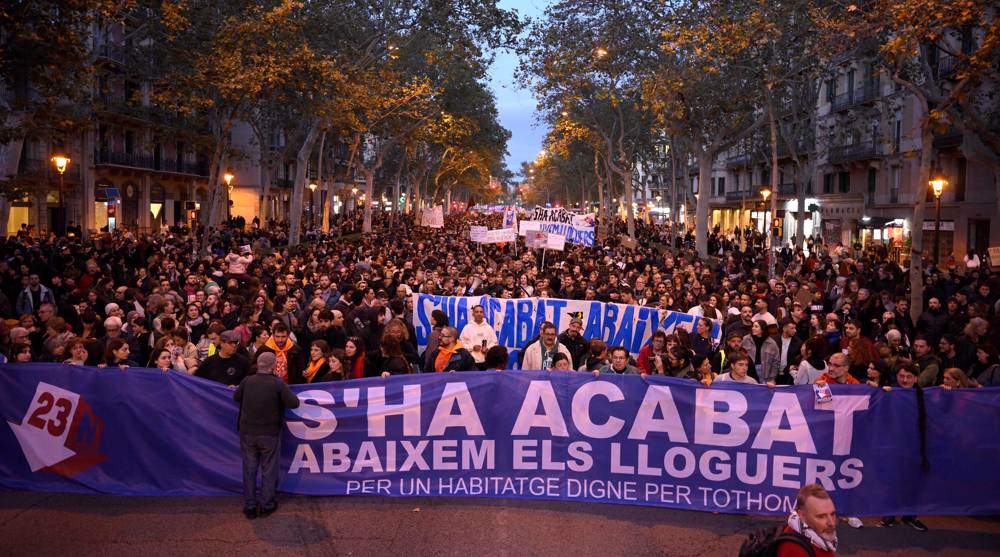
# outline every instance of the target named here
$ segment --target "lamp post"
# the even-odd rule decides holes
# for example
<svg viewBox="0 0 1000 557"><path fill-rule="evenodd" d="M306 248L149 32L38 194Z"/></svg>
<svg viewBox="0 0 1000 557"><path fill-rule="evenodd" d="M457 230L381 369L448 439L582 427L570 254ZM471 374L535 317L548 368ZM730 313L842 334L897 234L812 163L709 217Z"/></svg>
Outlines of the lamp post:
<svg viewBox="0 0 1000 557"><path fill-rule="evenodd" d="M315 182L311 182L307 187L311 190L310 201L310 227L315 227L315 192L318 186Z"/></svg>
<svg viewBox="0 0 1000 557"><path fill-rule="evenodd" d="M660 194L655 197L656 201L656 206L658 213L660 208L662 197ZM660 220L662 220L662 213L659 217Z"/></svg>
<svg viewBox="0 0 1000 557"><path fill-rule="evenodd" d="M60 154L56 154L51 159L59 175L59 203L62 222L60 224L60 233L65 232L65 213L64 190L64 174L67 169L71 159L67 156Z"/></svg>
<svg viewBox="0 0 1000 557"><path fill-rule="evenodd" d="M764 246L766 250L769 247L770 239L770 232L768 227L769 223L767 222L766 213L767 204L768 200L773 193L769 187L765 186L759 191L763 200L762 209L763 215L762 215L764 223L763 224L765 228L764 232L766 235L765 244Z"/></svg>
<svg viewBox="0 0 1000 557"><path fill-rule="evenodd" d="M232 183L234 176L232 168L228 168L223 176L223 179L227 187L227 219L231 218L232 200L232 194L234 187Z"/></svg>
<svg viewBox="0 0 1000 557"><path fill-rule="evenodd" d="M940 166L936 166L931 176L929 183L936 201L935 226L934 264L939 265L940 247L940 221L941 199L944 189L949 183L942 171Z"/></svg>

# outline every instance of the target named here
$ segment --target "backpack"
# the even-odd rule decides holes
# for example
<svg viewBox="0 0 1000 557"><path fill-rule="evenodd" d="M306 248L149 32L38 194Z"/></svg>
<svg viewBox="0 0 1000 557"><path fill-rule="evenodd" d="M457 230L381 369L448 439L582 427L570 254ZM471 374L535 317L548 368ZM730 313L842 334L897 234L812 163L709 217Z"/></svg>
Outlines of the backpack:
<svg viewBox="0 0 1000 557"><path fill-rule="evenodd" d="M777 555L778 547L781 543L786 542L797 544L805 550L810 557L816 557L815 552L809 540L801 534L796 532L783 532L785 524L774 527L763 528L751 532L740 547L739 557L773 557Z"/></svg>

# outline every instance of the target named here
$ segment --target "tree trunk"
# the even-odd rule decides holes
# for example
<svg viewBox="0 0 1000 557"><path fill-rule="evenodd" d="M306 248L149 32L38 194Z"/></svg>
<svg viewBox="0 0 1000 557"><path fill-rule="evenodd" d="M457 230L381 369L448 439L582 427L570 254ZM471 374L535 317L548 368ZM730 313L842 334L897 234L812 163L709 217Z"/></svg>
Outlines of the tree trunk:
<svg viewBox="0 0 1000 557"><path fill-rule="evenodd" d="M633 201L634 197L632 183L633 173L631 168L623 167L621 174L623 181L623 185L626 208L626 225L629 238L635 239L635 210Z"/></svg>
<svg viewBox="0 0 1000 557"><path fill-rule="evenodd" d="M919 177L915 190L914 208L911 226L911 256L909 268L911 293L910 300L910 313L915 323L922 312L923 296L923 266L922 262L923 242L923 226L928 184L930 176L931 159L933 155L933 135L927 117L927 106L925 101L923 108L924 112L924 121L921 126L921 153Z"/></svg>
<svg viewBox="0 0 1000 557"><path fill-rule="evenodd" d="M679 216L677 210L677 172L676 163L677 159L674 139L671 138L670 146L671 160L671 200L670 215L671 229L670 240L671 242L670 247L672 248L676 245L676 241L679 223Z"/></svg>
<svg viewBox="0 0 1000 557"><path fill-rule="evenodd" d="M364 214L362 232L364 234L370 234L372 231L372 213L371 208L375 170L366 168L363 171L365 178L365 184L364 207L363 205Z"/></svg>
<svg viewBox="0 0 1000 557"><path fill-rule="evenodd" d="M305 139L296 156L296 168L290 212L289 246L294 246L300 244L304 191L306 182L308 178L308 164L315 144L320 134L319 121L314 121L311 125Z"/></svg>
<svg viewBox="0 0 1000 557"><path fill-rule="evenodd" d="M808 178L811 174L811 167L804 164L797 165L796 180L797 204L798 209L796 217L796 239L795 248L802 248L804 244L804 226L807 213L807 207L805 207L805 191ZM813 155L810 160L815 158Z"/></svg>
<svg viewBox="0 0 1000 557"><path fill-rule="evenodd" d="M317 158L317 175L318 189L321 194L328 189L325 185L324 175L323 175L325 143L327 132L323 131L319 141L319 146ZM310 196L310 217L309 228L316 227L315 202L316 191L311 191Z"/></svg>
<svg viewBox="0 0 1000 557"><path fill-rule="evenodd" d="M273 167L262 154L260 164L260 178L263 190L259 213L261 221L261 228L266 228L268 219L270 218L270 206L271 184L273 173Z"/></svg>
<svg viewBox="0 0 1000 557"><path fill-rule="evenodd" d="M705 185L711 182L712 164L715 157L715 150L706 151L702 150L699 154L698 158L699 170L699 179L697 200L696 207L696 249L699 257L704 258L708 256L708 200L709 196L705 189Z"/></svg>

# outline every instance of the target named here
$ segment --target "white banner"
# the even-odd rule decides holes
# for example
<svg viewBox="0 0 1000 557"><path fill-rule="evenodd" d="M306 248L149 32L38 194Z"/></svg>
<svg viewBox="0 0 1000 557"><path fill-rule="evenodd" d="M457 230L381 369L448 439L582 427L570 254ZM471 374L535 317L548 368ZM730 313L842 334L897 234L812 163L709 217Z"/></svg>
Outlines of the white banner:
<svg viewBox="0 0 1000 557"><path fill-rule="evenodd" d="M481 243L490 244L515 242L517 236L515 230L512 228L506 228L502 229L495 229L486 231L486 232Z"/></svg>
<svg viewBox="0 0 1000 557"><path fill-rule="evenodd" d="M486 226L470 226L470 241L480 243L484 242L488 229Z"/></svg>
<svg viewBox="0 0 1000 557"><path fill-rule="evenodd" d="M438 205L430 208L424 209L421 215L421 226L424 226L434 228L444 228L443 206Z"/></svg>

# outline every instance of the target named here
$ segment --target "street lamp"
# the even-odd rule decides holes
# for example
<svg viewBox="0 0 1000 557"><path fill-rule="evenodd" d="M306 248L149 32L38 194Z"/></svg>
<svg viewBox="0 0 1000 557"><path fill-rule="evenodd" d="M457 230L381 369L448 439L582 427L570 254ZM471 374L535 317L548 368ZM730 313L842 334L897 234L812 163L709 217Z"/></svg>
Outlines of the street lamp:
<svg viewBox="0 0 1000 557"><path fill-rule="evenodd" d="M949 182L938 164L933 171L930 178L929 183L936 201L935 228L934 265L939 264L940 248L940 219L941 199L944 189L948 186Z"/></svg>
<svg viewBox="0 0 1000 557"><path fill-rule="evenodd" d="M608 55L608 51L603 47L597 47L594 52L595 57L599 59L603 58Z"/></svg>
<svg viewBox="0 0 1000 557"><path fill-rule="evenodd" d="M51 160L53 163L60 176L60 206L64 204L63 196L64 182L64 174L67 169L71 159L64 155L57 155L52 156Z"/></svg>
<svg viewBox="0 0 1000 557"><path fill-rule="evenodd" d="M227 197L227 218L231 218L232 200L232 194L234 187L232 183L235 176L231 167L226 170L223 176L223 179L227 187L228 194Z"/></svg>
<svg viewBox="0 0 1000 557"><path fill-rule="evenodd" d="M310 212L310 225L315 227L315 192L317 188L317 183L312 182L307 186L311 190L310 203L311 201Z"/></svg>

